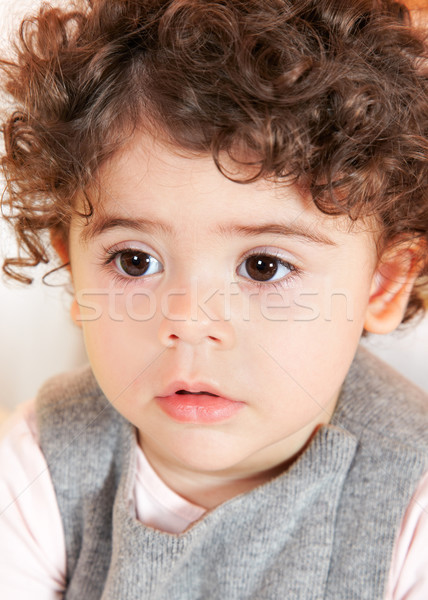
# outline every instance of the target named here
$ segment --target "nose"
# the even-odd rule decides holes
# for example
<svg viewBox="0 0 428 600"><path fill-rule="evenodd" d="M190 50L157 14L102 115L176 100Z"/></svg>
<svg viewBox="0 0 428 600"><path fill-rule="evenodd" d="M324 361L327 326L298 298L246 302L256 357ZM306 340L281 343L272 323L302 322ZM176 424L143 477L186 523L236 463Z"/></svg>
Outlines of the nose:
<svg viewBox="0 0 428 600"><path fill-rule="evenodd" d="M231 318L227 313L226 294L220 289L207 286L201 287L196 280L192 280L191 285L182 288L170 289L161 297L161 322L159 328L159 337L162 344L166 347L177 345L181 342L194 346L204 343L210 344L216 348L225 350L232 348L235 342L235 333Z"/></svg>

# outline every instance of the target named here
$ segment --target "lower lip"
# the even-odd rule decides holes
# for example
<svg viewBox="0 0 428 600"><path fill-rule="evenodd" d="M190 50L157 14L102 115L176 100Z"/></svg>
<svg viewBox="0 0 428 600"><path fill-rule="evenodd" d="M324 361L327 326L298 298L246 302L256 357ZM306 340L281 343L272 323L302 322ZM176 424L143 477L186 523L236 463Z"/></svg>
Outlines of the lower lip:
<svg viewBox="0 0 428 600"><path fill-rule="evenodd" d="M240 402L232 401L222 397L216 397L204 394L198 395L178 395L174 394L166 397L157 397L156 399L160 407L167 415L180 422L187 423L216 423L230 418L242 409L246 403Z"/></svg>

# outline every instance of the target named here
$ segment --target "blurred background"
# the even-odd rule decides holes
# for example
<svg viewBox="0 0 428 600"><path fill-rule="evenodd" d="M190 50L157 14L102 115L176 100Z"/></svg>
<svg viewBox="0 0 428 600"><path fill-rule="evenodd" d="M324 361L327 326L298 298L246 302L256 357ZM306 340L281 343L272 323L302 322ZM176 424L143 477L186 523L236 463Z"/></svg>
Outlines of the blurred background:
<svg viewBox="0 0 428 600"><path fill-rule="evenodd" d="M43 265L33 270L34 284L26 286L7 281L3 276L0 280L0 420L18 404L33 397L41 383L53 374L84 364L87 360L80 329L74 325L69 315L71 297L64 287L48 287L41 282L43 275L51 269L51 265ZM428 391L428 317L418 325L403 332L396 332L387 336L371 336L362 343L418 385ZM0 0L0 51L3 56L9 46L9 35L24 14L36 10L38 2L33 0ZM15 255L15 246L12 235L4 220L0 218L0 265L5 257ZM428 12L428 0L407 3L420 21ZM47 279L50 283L57 284L66 279L60 273ZM5 186L0 178L0 191Z"/></svg>
<svg viewBox="0 0 428 600"><path fill-rule="evenodd" d="M33 397L41 383L51 375L77 366L87 361L80 329L74 325L69 315L71 297L63 287L49 287L43 284L41 279L54 265L44 265L40 268L36 268L31 276L35 279L32 285L24 286L14 282L9 283L4 276L0 277L0 419L18 404ZM8 53L10 32L14 31L21 21L24 15L34 13L41 2L37 0L0 0L0 51L2 56ZM15 242L4 219L0 218L0 266L4 256L15 256ZM53 284L58 283L66 278L53 275L48 281ZM0 173L0 193L5 188ZM57 0L54 4L60 4L62 0Z"/></svg>

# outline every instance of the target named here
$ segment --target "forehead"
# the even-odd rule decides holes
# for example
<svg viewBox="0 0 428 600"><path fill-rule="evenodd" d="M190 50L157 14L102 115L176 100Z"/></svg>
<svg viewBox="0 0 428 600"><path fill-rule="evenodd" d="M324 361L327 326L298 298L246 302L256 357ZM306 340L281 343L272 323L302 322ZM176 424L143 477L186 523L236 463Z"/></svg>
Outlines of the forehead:
<svg viewBox="0 0 428 600"><path fill-rule="evenodd" d="M94 205L94 215L82 232L82 239L85 244L99 234L115 227L130 227L134 226L161 232L167 235L184 235L188 232L195 236L195 225L208 233L223 236L234 235L249 236L264 233L297 235L311 243L333 246L361 233L373 238L373 223L353 222L346 216L332 217L321 212L315 205L310 195L295 184L265 180L243 183L230 179L218 170L211 156L190 153L167 145L148 134L136 134L122 150L100 168L96 181L89 191L89 195ZM227 173L231 178L242 179L252 173L239 171L235 164L225 162Z"/></svg>

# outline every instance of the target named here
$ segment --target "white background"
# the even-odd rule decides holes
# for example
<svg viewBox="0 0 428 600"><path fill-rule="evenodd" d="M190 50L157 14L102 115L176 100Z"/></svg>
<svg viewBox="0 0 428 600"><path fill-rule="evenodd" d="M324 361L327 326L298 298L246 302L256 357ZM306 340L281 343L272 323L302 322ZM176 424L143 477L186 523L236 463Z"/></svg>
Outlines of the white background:
<svg viewBox="0 0 428 600"><path fill-rule="evenodd" d="M70 297L63 288L50 288L42 284L41 277L52 267L44 265L34 270L35 283L24 287L17 284L6 284L4 280L0 281L0 419L2 411L8 411L21 402L34 396L40 384L51 375L84 363L86 358L80 329L73 324L69 315ZM372 336L365 344L416 383L428 391L428 318L422 324L406 333L397 332L388 336ZM3 54L8 45L8 32L23 13L36 7L38 3L30 0L0 0L0 43ZM14 241L0 218L0 263L5 254L14 255Z"/></svg>
<svg viewBox="0 0 428 600"><path fill-rule="evenodd" d="M42 276L55 265L43 265L31 274L36 280L29 286L23 286L16 283L6 283L4 277L0 282L0 416L2 410L9 410L21 402L34 396L40 384L50 375L85 363L86 358L80 329L74 325L69 316L70 297L63 288L50 288L41 283ZM0 46L2 55L9 50L8 35L20 21L23 15L36 10L39 3L32 0L0 0ZM2 264L4 255L14 256L14 241L4 220L0 219L0 263ZM1 191L4 185L0 179Z"/></svg>

